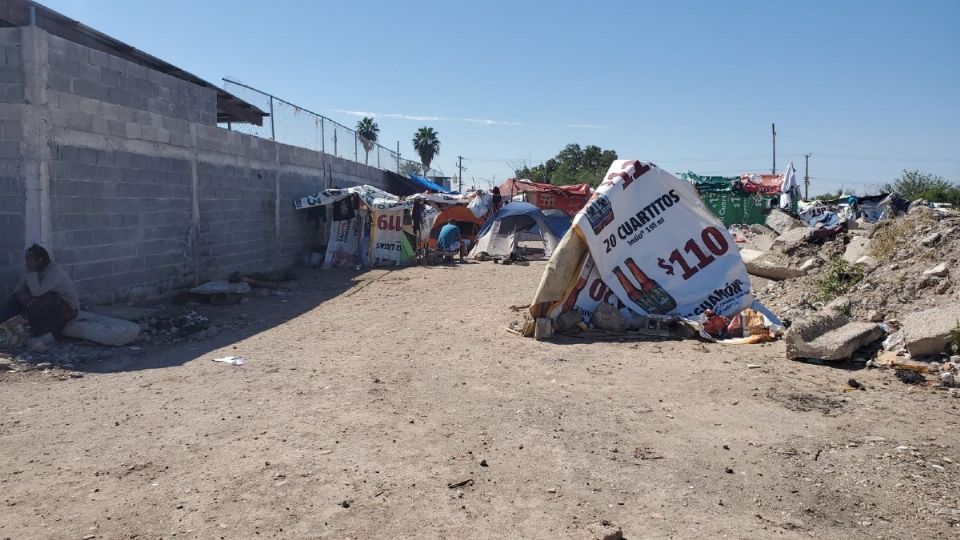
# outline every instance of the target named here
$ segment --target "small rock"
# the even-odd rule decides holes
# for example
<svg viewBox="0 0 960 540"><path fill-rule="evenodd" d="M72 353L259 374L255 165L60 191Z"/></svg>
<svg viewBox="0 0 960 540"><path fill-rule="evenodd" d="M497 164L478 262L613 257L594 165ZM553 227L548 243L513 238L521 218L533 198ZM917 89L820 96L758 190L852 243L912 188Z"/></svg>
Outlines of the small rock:
<svg viewBox="0 0 960 540"><path fill-rule="evenodd" d="M921 240L921 244L928 247L940 240L942 236L940 232L936 232L932 234Z"/></svg>
<svg viewBox="0 0 960 540"><path fill-rule="evenodd" d="M862 384L854 378L850 378L847 383L849 387L856 389L862 388Z"/></svg>
<svg viewBox="0 0 960 540"><path fill-rule="evenodd" d="M41 362L37 364L36 363L36 368L39 369L48 369L52 367L54 365L50 362Z"/></svg>
<svg viewBox="0 0 960 540"><path fill-rule="evenodd" d="M344 508L349 508L350 506L350 502L347 500L343 500L340 504L341 507Z"/></svg>
<svg viewBox="0 0 960 540"><path fill-rule="evenodd" d="M623 540L623 534L621 528L606 520L605 520L588 525L588 531L590 532L592 540Z"/></svg>
<svg viewBox="0 0 960 540"><path fill-rule="evenodd" d="M935 266L928 269L923 272L923 276L944 277L948 275L949 263L945 262L941 262Z"/></svg>
<svg viewBox="0 0 960 540"><path fill-rule="evenodd" d="M867 314L868 321L873 322L879 322L883 321L883 315L876 310L870 310Z"/></svg>
<svg viewBox="0 0 960 540"><path fill-rule="evenodd" d="M807 273L819 265L819 260L816 258L809 258L801 264L797 269L803 272Z"/></svg>
<svg viewBox="0 0 960 540"><path fill-rule="evenodd" d="M956 378L954 374L950 372L942 372L940 376L941 383L945 386L953 386L956 382Z"/></svg>
<svg viewBox="0 0 960 540"><path fill-rule="evenodd" d="M732 468L728 467L724 469L727 474L734 474L734 470Z"/></svg>
<svg viewBox="0 0 960 540"><path fill-rule="evenodd" d="M485 459L480 461L480 466L483 467L488 467L488 464L486 460Z"/></svg>
<svg viewBox="0 0 960 540"><path fill-rule="evenodd" d="M555 488L550 488L546 491L551 494L555 494L557 491L557 489Z"/></svg>

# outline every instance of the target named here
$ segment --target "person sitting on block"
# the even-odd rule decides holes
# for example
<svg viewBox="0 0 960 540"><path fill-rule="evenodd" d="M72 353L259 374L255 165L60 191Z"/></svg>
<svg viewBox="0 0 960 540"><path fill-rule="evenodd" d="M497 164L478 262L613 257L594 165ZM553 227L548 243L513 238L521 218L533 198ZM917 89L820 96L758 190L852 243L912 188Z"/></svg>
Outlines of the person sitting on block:
<svg viewBox="0 0 960 540"><path fill-rule="evenodd" d="M31 348L40 348L50 333L58 337L67 324L78 316L79 300L74 284L63 268L52 260L47 250L39 245L34 244L25 251L26 274L6 303L0 306L0 323L21 314L29 322L31 337L30 344Z"/></svg>

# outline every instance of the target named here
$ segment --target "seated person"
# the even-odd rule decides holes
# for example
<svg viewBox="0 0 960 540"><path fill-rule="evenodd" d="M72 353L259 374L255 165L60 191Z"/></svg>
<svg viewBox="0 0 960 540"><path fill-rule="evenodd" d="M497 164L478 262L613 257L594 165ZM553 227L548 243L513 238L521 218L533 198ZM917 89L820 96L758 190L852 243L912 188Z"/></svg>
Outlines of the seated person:
<svg viewBox="0 0 960 540"><path fill-rule="evenodd" d="M451 219L441 228L438 235L437 244L438 249L446 253L458 252L460 261L463 262L466 252L466 245L461 239L460 230L455 221Z"/></svg>
<svg viewBox="0 0 960 540"><path fill-rule="evenodd" d="M15 316L22 315L27 319L31 330L31 347L38 347L42 342L39 338L51 333L58 337L66 325L78 316L79 300L74 284L61 266L51 260L49 253L41 246L35 244L26 250L25 259L27 273L6 303L0 306L0 322L6 321Z"/></svg>

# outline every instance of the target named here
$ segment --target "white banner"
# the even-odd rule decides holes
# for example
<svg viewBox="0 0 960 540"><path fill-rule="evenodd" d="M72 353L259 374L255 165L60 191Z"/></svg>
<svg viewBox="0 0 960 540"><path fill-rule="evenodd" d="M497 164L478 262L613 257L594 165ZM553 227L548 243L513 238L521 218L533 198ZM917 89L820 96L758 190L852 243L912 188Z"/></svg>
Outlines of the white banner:
<svg viewBox="0 0 960 540"><path fill-rule="evenodd" d="M382 213L373 216L374 224L374 249L373 264L376 265L388 262L399 264L404 261L403 252L403 212L398 213Z"/></svg>
<svg viewBox="0 0 960 540"><path fill-rule="evenodd" d="M638 314L676 315L696 321L708 308L721 315L731 315L747 307L753 302L748 274L733 239L725 228L703 204L690 183L677 178L651 163L618 159L612 164L606 177L587 204L575 217L573 222L585 239L596 267L581 283L583 288L574 301L582 315L591 302L607 301L618 307L628 308Z"/></svg>
<svg viewBox="0 0 960 540"><path fill-rule="evenodd" d="M354 267L362 264L361 249L361 240L363 236L363 227L366 220L358 213L355 218L333 222L324 261L324 268Z"/></svg>

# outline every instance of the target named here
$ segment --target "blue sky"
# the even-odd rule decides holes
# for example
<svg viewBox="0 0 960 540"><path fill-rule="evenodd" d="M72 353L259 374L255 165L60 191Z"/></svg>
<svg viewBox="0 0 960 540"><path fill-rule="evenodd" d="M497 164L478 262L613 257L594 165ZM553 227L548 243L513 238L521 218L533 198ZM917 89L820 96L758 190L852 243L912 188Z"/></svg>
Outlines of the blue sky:
<svg viewBox="0 0 960 540"><path fill-rule="evenodd" d="M525 160L532 165L549 158L569 142L615 149L622 157L654 161L667 170L729 175L770 170L770 122L777 123L777 169L792 159L802 177L804 153L810 152L811 195L842 186L859 193L894 178L903 169L920 169L960 182L960 4L957 0L792 2L629 2L408 1L324 2L208 0L150 2L47 0L43 4L217 84L226 75L352 126L361 112L376 112L384 146L399 146L405 158L416 159L410 140L417 127L429 124L440 133L441 151L434 164L448 174L456 173L456 156L465 156L464 184L498 182L512 176L511 166Z"/></svg>

